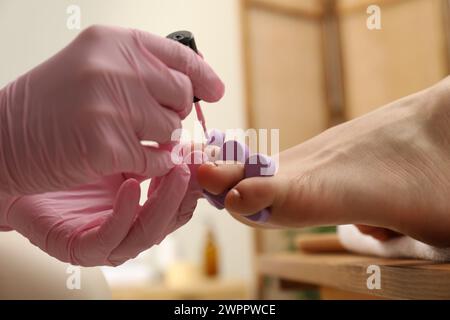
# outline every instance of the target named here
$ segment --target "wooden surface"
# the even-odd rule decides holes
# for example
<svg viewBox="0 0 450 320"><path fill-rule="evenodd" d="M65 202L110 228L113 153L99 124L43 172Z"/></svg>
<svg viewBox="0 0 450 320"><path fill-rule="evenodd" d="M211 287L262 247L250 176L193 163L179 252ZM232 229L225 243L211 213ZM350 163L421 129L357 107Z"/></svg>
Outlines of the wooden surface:
<svg viewBox="0 0 450 320"><path fill-rule="evenodd" d="M113 299L124 300L132 299L159 300L163 299L178 300L187 300L191 299L196 300L213 299L249 299L248 285L242 281L236 280L207 280L198 282L194 285L176 287L172 287L164 285L151 285L140 283L141 284L113 285L111 289Z"/></svg>
<svg viewBox="0 0 450 320"><path fill-rule="evenodd" d="M320 298L322 300L386 300L382 297L377 296L360 293L357 293L340 290L335 288L327 287L321 287L319 288Z"/></svg>
<svg viewBox="0 0 450 320"><path fill-rule="evenodd" d="M395 299L450 299L450 264L435 263L423 260L393 259L386 259L356 255L348 253L322 253L312 254L297 252L299 253L287 253L264 255L258 259L258 269L262 274L276 278L312 284L323 287L335 288L344 291ZM381 290L369 290L366 285L367 279L370 275L366 272L369 265L379 265L381 272Z"/></svg>

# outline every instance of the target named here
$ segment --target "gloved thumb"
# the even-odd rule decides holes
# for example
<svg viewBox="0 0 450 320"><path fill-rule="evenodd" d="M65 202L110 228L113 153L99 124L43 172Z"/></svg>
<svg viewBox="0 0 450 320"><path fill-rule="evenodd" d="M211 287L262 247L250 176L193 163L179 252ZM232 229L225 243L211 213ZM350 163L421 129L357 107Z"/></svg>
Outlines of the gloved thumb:
<svg viewBox="0 0 450 320"><path fill-rule="evenodd" d="M84 226L85 231L75 243L71 251L70 263L84 266L107 265L113 265L108 260L110 253L121 243L128 233L135 220L139 210L140 188L139 182L134 179L127 179L121 186L117 194L113 207L112 213L103 222L93 221L92 224L99 224L96 228L88 229L91 226Z"/></svg>

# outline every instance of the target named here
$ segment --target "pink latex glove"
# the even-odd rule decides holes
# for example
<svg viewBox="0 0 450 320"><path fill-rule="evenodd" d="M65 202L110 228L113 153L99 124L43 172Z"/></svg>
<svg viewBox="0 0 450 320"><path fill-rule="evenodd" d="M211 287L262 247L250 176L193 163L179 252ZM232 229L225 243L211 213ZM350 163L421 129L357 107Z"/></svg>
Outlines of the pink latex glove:
<svg viewBox="0 0 450 320"><path fill-rule="evenodd" d="M153 201L153 214L149 213L146 219L139 221L133 225L130 232L117 248L112 253L109 262L113 265L121 264L127 260L136 256L141 252L149 248L154 244L158 244L168 235L187 223L192 217L197 204L198 199L203 198L203 189L198 183L196 174L200 161L194 162L187 162L188 157L205 160L203 153L195 152L186 156L182 151L181 155L188 164L183 164L176 167L174 172L169 174L177 175L171 181L167 182L167 176L154 178L151 182L148 191L148 201ZM183 174L181 174L181 168L183 168ZM168 211L167 208L173 208ZM181 192L184 188L185 192Z"/></svg>
<svg viewBox="0 0 450 320"><path fill-rule="evenodd" d="M87 266L110 265L116 266L136 256L141 252L159 243L170 233L190 220L198 199L201 195L201 189L189 188L190 176L188 167L184 164L174 167L167 175L152 180L147 201L143 206L139 206L140 192L139 182L132 178L127 179L124 175L118 174L102 178L98 182L63 191L16 197L0 202L0 207L5 213L3 224L19 232L48 254L62 261L77 265Z"/></svg>
<svg viewBox="0 0 450 320"><path fill-rule="evenodd" d="M219 78L203 60L190 49L174 41L137 30L99 26L94 26L85 30L69 45L50 59L11 83L0 92L0 194L10 196L62 190L98 181L103 177L125 172L133 173L147 177L163 176L173 167L169 152L158 148L143 147L139 140L149 140L161 143L169 143L173 129L181 127L180 121L191 111L194 95L206 101L216 101L223 95L224 87Z"/></svg>
<svg viewBox="0 0 450 320"><path fill-rule="evenodd" d="M0 203L0 225L3 225L3 231L14 229L30 240L30 242L57 259L76 265L88 266L109 265L116 266L136 256L141 252L159 243L168 235L189 221L197 204L197 200L202 197L202 189L197 182L196 175L198 165L182 164L175 166L166 176L153 178L148 191L148 199L143 206L139 206L140 192L139 182L143 178L122 174L117 174L101 178L98 182L77 187L68 190L31 195L1 198ZM179 156L184 157L184 150L181 150Z"/></svg>

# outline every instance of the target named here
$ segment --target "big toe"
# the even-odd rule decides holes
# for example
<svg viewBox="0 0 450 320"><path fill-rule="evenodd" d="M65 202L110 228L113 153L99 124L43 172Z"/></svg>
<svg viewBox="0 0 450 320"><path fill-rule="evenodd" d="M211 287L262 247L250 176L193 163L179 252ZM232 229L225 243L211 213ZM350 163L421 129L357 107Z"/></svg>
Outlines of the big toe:
<svg viewBox="0 0 450 320"><path fill-rule="evenodd" d="M244 168L243 164L239 164L221 163L219 162L213 163L209 162L199 167L198 172L198 180L200 184L204 189L213 194L220 194L228 190L234 186L241 181L244 177Z"/></svg>

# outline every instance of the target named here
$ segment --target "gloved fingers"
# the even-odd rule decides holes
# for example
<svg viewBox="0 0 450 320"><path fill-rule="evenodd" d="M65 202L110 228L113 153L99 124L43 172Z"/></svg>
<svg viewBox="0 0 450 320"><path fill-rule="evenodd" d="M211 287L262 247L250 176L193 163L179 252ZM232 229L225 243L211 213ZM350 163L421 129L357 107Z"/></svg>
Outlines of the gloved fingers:
<svg viewBox="0 0 450 320"><path fill-rule="evenodd" d="M182 226L186 224L192 217L197 204L198 199L202 198L202 194L201 190L192 190L189 188L181 204L177 217L172 222L169 226L165 233L166 234L170 234L178 229ZM164 239L162 237L158 243Z"/></svg>
<svg viewBox="0 0 450 320"><path fill-rule="evenodd" d="M114 201L113 210L99 226L88 230L83 233L74 241L73 252L71 252L72 262L73 263L85 266L110 265L110 263L107 259L109 255L121 242L126 236L130 230L137 215L139 207L140 193L140 187L139 182L134 179L127 179L121 186Z"/></svg>
<svg viewBox="0 0 450 320"><path fill-rule="evenodd" d="M150 178L139 174L131 173L127 173L129 172L122 174L125 180L132 179L134 179L140 183Z"/></svg>
<svg viewBox="0 0 450 320"><path fill-rule="evenodd" d="M180 205L179 211L177 216L168 227L165 233L170 234L188 222L192 217L197 204L198 200L203 197L203 188L199 185L197 175L201 163L203 163L207 155L216 151L218 152L217 148L213 146L206 146L202 144L193 144L184 144L181 152L184 157L183 161L186 163L190 171L190 180L188 189ZM158 180L156 180L154 185L158 185ZM162 241L163 237L158 242Z"/></svg>
<svg viewBox="0 0 450 320"><path fill-rule="evenodd" d="M160 183L163 178L164 177L154 177L156 178L152 178L152 179L149 186L147 194L147 199L157 190Z"/></svg>
<svg viewBox="0 0 450 320"><path fill-rule="evenodd" d="M121 186L117 194L114 204L112 213L104 223L103 223L98 232L98 240L106 246L114 248L119 245L128 232L135 218L139 208L140 192L140 185L138 181L134 179L127 179Z"/></svg>
<svg viewBox="0 0 450 320"><path fill-rule="evenodd" d="M192 105L193 99L193 89L190 79L184 74L170 68L161 61L150 52L139 42L136 42L139 47L140 56L135 59L134 64L137 64L136 70L140 75L144 85L150 93L160 105L167 107L177 112L180 112L188 108Z"/></svg>
<svg viewBox="0 0 450 320"><path fill-rule="evenodd" d="M172 158L171 152L167 151L155 146L146 146L136 141L134 145L128 149L124 148L116 153L119 153L113 166L114 172L105 174L120 173L126 173L123 177L132 177L141 182L146 179L153 177L165 175L168 172L175 166L175 164Z"/></svg>
<svg viewBox="0 0 450 320"><path fill-rule="evenodd" d="M160 179L157 189L152 193L140 211L138 216L126 238L122 242L110 255L109 260L114 266L132 258L136 257L141 252L155 245L160 238L166 236L165 232L167 228L176 217L182 200L186 192L188 185L190 176L189 171L185 165L181 165L175 167L165 176Z"/></svg>
<svg viewBox="0 0 450 320"><path fill-rule="evenodd" d="M180 114L189 114L193 104L193 89L191 81L185 74L167 67L162 62L148 54L148 56L156 60L152 65L147 68L146 72L142 71L139 72L144 72L143 79L152 95L160 105Z"/></svg>
<svg viewBox="0 0 450 320"><path fill-rule="evenodd" d="M188 188L180 205L176 219L173 219L171 223L166 230L165 234L170 234L188 222L192 217L197 204L198 199L203 198L203 190L199 185L197 179L197 172L199 165L204 159L204 152L198 150L204 150L205 146L202 144L193 144L184 144L185 150L181 152L184 156L183 162L188 163L187 166L190 172L190 179ZM159 183L157 179L152 187L153 181L149 190L156 188ZM161 237L157 242L159 244L165 237ZM193 162L187 162L188 160ZM196 150L198 151L191 151Z"/></svg>
<svg viewBox="0 0 450 320"><path fill-rule="evenodd" d="M182 101L179 104L180 107L176 110L181 119L185 119L191 112L193 107L193 102L194 96L193 91L192 84L189 78L184 74L176 70L169 68L170 73L176 82L180 83L179 87L181 88L181 84L183 85L182 90L180 89L179 93L180 97L176 98ZM163 103L164 106L168 106L167 105ZM172 99L175 99L173 96Z"/></svg>
<svg viewBox="0 0 450 320"><path fill-rule="evenodd" d="M186 163L186 155L191 153L192 148L196 147L200 147L200 145L198 144L182 143L184 144L177 144L178 149L172 149L173 155L172 153L171 157L175 157L176 162L178 163L182 163L180 162ZM160 176L156 176L152 179L147 192L147 198L150 198L154 192L156 192L163 178L161 174ZM193 178L192 175L193 173L191 169L191 166L188 165L188 166L190 173L190 177L191 183Z"/></svg>
<svg viewBox="0 0 450 320"><path fill-rule="evenodd" d="M224 95L224 84L212 69L202 58L189 48L175 41L157 36L140 30L134 30L137 41L141 43L148 51L154 55L170 68L180 71L190 78L194 91L194 95L203 100L210 102L218 101Z"/></svg>
<svg viewBox="0 0 450 320"><path fill-rule="evenodd" d="M149 94L146 89L141 86L137 85L130 89L125 100L128 107L133 129L139 140L147 140L156 142L162 144L170 142L173 132L177 129L181 128L181 120L178 113L159 104L154 97Z"/></svg>
<svg viewBox="0 0 450 320"><path fill-rule="evenodd" d="M141 140L148 140L157 142L163 144L169 143L173 140L174 131L182 127L180 115L173 111L163 107L158 107L157 110L148 108L144 109L142 113L143 117L140 121L141 121L141 128L140 135L138 135Z"/></svg>
<svg viewBox="0 0 450 320"><path fill-rule="evenodd" d="M160 149L155 147L141 146L142 153L143 159L143 168L137 168L138 170L132 172L139 175L146 177L154 177L163 176L167 174L175 165L173 161L171 153L168 151Z"/></svg>
<svg viewBox="0 0 450 320"><path fill-rule="evenodd" d="M187 156L191 157L193 152L202 152L204 153L206 148L205 144L201 143L191 142L181 142L172 148L172 151L176 153L181 157L188 162L182 161L187 164L192 163L192 159L190 158L186 158Z"/></svg>
<svg viewBox="0 0 450 320"><path fill-rule="evenodd" d="M174 232L187 223L191 219L193 215L193 211L181 216L180 216L173 220L168 226L164 233L166 235L161 236L160 238L156 240L156 244L159 244L164 240L165 236L170 234Z"/></svg>
<svg viewBox="0 0 450 320"><path fill-rule="evenodd" d="M172 162L176 161L177 164L182 163L186 163L186 156L192 153L195 148L200 148L196 150L200 150L203 148L203 144L188 143L178 143L170 147L163 149L166 150L170 150L171 154L171 158ZM156 191L163 177L161 176L156 176L152 179L147 192L147 199L152 195L152 193ZM190 178L192 182L192 171L190 166L188 165L189 170L191 174Z"/></svg>

